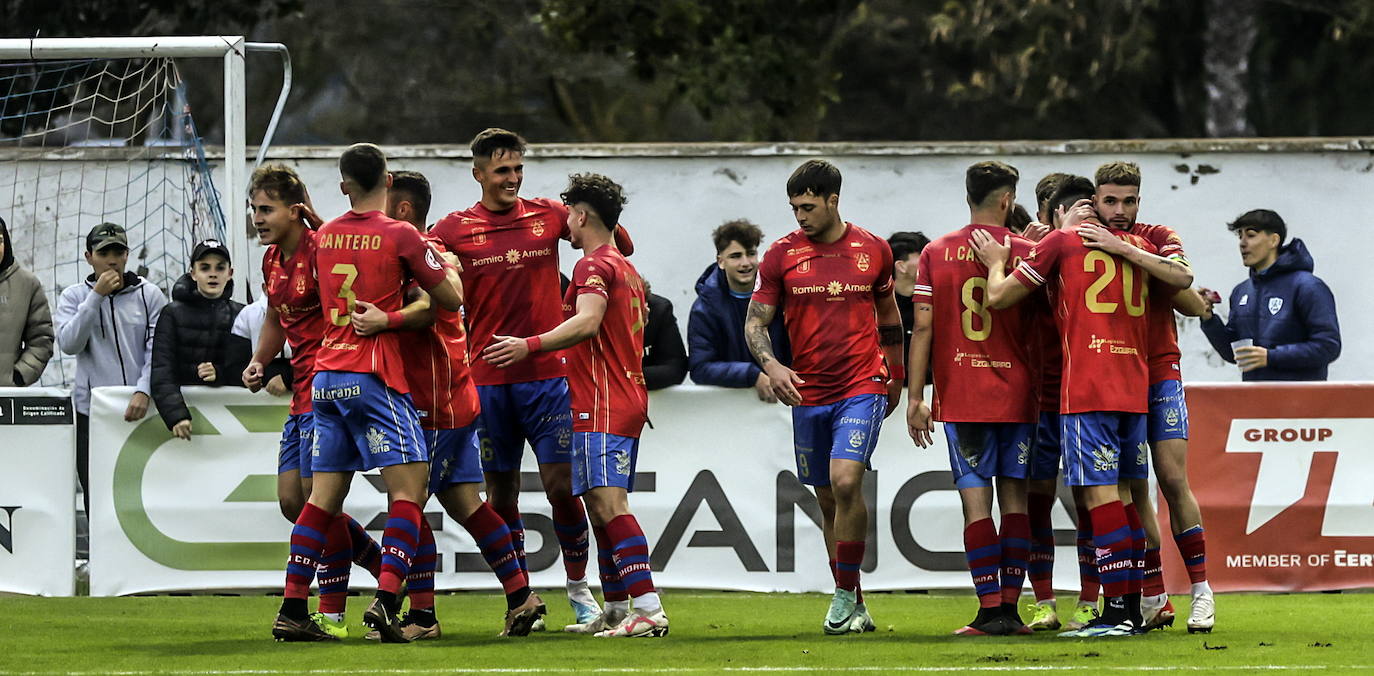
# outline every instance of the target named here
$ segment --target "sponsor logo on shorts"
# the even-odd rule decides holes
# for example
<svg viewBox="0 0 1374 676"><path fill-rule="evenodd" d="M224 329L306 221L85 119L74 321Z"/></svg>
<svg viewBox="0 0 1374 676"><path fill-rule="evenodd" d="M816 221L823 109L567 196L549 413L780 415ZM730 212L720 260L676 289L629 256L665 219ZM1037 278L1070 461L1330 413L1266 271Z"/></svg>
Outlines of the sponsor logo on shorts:
<svg viewBox="0 0 1374 676"><path fill-rule="evenodd" d="M1138 442L1137 447L1136 464L1139 466L1146 466L1148 463L1148 459L1149 447L1147 442Z"/></svg>
<svg viewBox="0 0 1374 676"><path fill-rule="evenodd" d="M866 419L858 417L850 417L846 416L839 419L838 424L843 425L866 425L870 422Z"/></svg>
<svg viewBox="0 0 1374 676"><path fill-rule="evenodd" d="M1017 442L1018 453L1016 461L1018 465L1026 465L1028 462L1028 458L1030 450L1030 440L1022 440Z"/></svg>
<svg viewBox="0 0 1374 676"><path fill-rule="evenodd" d="M348 399L361 396L362 392L361 385L356 384L348 386L332 388L312 388L312 395L315 400L329 400Z"/></svg>
<svg viewBox="0 0 1374 676"><path fill-rule="evenodd" d="M368 445L369 454L379 454L391 452L389 442L384 434L380 430L370 425L365 435Z"/></svg>
<svg viewBox="0 0 1374 676"><path fill-rule="evenodd" d="M617 474L624 476L628 476L630 469L630 457L628 452L622 449L615 450L615 470Z"/></svg>
<svg viewBox="0 0 1374 676"><path fill-rule="evenodd" d="M1093 459L1093 470L1099 472L1114 471L1118 469L1119 455L1119 450L1106 446L1102 446L1090 452Z"/></svg>

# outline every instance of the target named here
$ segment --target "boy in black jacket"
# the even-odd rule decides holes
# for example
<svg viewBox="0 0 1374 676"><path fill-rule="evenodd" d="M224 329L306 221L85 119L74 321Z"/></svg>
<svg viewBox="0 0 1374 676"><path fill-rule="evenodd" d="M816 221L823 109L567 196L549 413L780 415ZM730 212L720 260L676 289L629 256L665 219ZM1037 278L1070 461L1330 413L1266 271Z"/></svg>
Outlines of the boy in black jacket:
<svg viewBox="0 0 1374 676"><path fill-rule="evenodd" d="M158 321L153 340L151 382L153 399L164 422L176 438L189 440L191 435L191 416L180 391L181 385L241 386L239 379L234 376L242 372L250 359L251 341L232 333L233 322L245 305L231 299L233 273L227 248L217 240L209 239L198 243L192 253L191 271L177 281L172 292L172 302L165 307Z"/></svg>

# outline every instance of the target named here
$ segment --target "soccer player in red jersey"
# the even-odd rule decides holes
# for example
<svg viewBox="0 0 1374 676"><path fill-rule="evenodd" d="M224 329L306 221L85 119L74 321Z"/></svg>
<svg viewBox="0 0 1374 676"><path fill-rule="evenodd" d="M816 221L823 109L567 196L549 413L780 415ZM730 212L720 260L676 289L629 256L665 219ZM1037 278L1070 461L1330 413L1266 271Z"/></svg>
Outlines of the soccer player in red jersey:
<svg viewBox="0 0 1374 676"><path fill-rule="evenodd" d="M896 408L904 380L903 329L893 293L893 257L886 241L839 218L838 206L842 177L837 167L821 159L804 162L787 181L787 195L799 228L773 243L761 263L758 284L746 317L745 334L752 353L768 375L778 399L792 408L798 475L803 484L814 486L823 517L823 528L836 589L822 629L828 634L870 631L875 626L863 602L859 582L869 519L862 495L863 474L869 464L883 419ZM781 364L774 356L767 328L780 308L793 350L792 369Z"/></svg>
<svg viewBox="0 0 1374 676"><path fill-rule="evenodd" d="M430 455L429 493L437 497L449 515L469 532L506 592L508 611L501 635L527 635L543 604L529 588L528 577L516 560L514 544L506 522L479 496L482 478L475 425L480 403L471 376L465 331L460 313L432 307L427 294L412 284L407 290L408 304L398 312L386 313L365 301L358 301L351 321L359 335L372 335L385 330L398 330L407 378ZM400 625L409 640L438 639L442 632L434 611L434 575L438 566L434 535L427 522L422 520L419 543L406 586L411 605ZM431 198L430 184L422 174L412 171L395 171L388 192L387 217L410 224L451 264L457 260L436 237L423 233ZM461 293L462 286L456 267L444 266L450 283Z"/></svg>
<svg viewBox="0 0 1374 676"><path fill-rule="evenodd" d="M975 230L1011 244L1011 267L1028 255L1033 243L1013 234L1003 225L1015 202L1019 172L1003 162L983 161L969 167L965 176L971 224L934 240L921 253L914 296L915 318L909 366L907 421L912 438L920 448L930 445L933 420L943 421L954 481L963 504L965 550L979 602L977 617L953 633L965 636L1031 634L1016 609L1027 568L1030 532L1026 501L1029 458L1037 418L1033 358L1023 337L1032 327L1027 305L992 311L984 306L988 282L984 266L977 259L969 242ZM933 408L923 400L927 363L932 367L934 382ZM1000 512L1000 532L992 517L994 491Z"/></svg>
<svg viewBox="0 0 1374 676"><path fill-rule="evenodd" d="M1147 406L1146 273L1166 259L1137 262L1138 256L1121 256L1104 251L1104 238L1116 238L1099 225L1082 222L1095 214L1085 200L1072 209L1065 229L1053 231L1040 241L1010 277L1002 271L1010 257L1010 247L981 232L973 233L978 256L988 267L988 306L997 309L1012 306L1049 280L1053 286L1054 310L1063 349L1061 396L1061 440L1066 480L1089 510L1100 578L1108 599L1102 616L1082 629L1060 635L1084 637L1132 635L1141 631L1140 578L1134 572L1138 558L1143 559L1143 544L1124 507L1130 493L1117 488L1127 479L1142 477L1149 470L1145 428Z"/></svg>
<svg viewBox="0 0 1374 676"><path fill-rule="evenodd" d="M1189 486L1186 468L1188 425L1187 409L1181 380L1180 357L1174 315L1175 308L1188 315L1200 315L1204 304L1194 290L1154 279L1151 286L1152 302L1148 313L1150 402L1148 435L1156 475L1170 511L1172 533L1185 562L1192 585L1192 606L1187 626L1190 632L1210 632L1215 622L1215 602L1205 571L1205 540L1199 505ZM1111 162L1096 171L1097 195L1094 206L1109 228L1131 232L1151 243L1161 255L1185 267L1189 264L1179 235L1168 226L1137 223L1141 177L1137 164L1127 162ZM1147 542L1142 607L1146 629L1173 624L1173 607L1163 589L1160 534L1148 480L1132 480L1133 499L1145 529Z"/></svg>
<svg viewBox="0 0 1374 676"><path fill-rule="evenodd" d="M555 200L520 198L519 193L523 178L524 139L510 131L492 128L479 133L472 142L473 176L482 185L482 198L476 205L440 219L432 231L460 260L467 307L466 318L474 351L506 336L532 336L550 330L563 320L559 289L558 242L570 238L567 207ZM520 565L525 568L524 531L518 504L521 460L527 440L536 456L563 557L569 601L577 624L588 623L600 613L587 583L588 527L582 502L571 494L569 397L563 355L550 350L501 370L477 359L471 366L481 402L478 430L489 503L504 518L514 536ZM633 249L623 227L615 227L615 243L627 256Z"/></svg>
<svg viewBox="0 0 1374 676"><path fill-rule="evenodd" d="M313 382L315 425L312 491L293 531L284 598L278 621L299 619L305 615L305 599L324 545L324 536L340 511L354 472L379 467L390 497L389 515L382 541L382 560L377 594L364 615L364 622L380 632L383 642L407 642L398 622L399 590L408 575L419 536L429 468L427 450L405 378L398 337L392 332L360 337L352 326L351 317L359 299L389 313L401 309L404 285L412 278L442 308L456 312L461 306L461 297L448 281L437 252L426 244L412 226L385 217L388 183L385 155L373 144L354 144L340 156L341 189L350 198L351 210L324 225L317 234L315 255L321 305L326 319Z"/></svg>
<svg viewBox="0 0 1374 676"><path fill-rule="evenodd" d="M269 302L258 350L243 374L244 385L255 391L261 388L266 365L282 350L283 343L291 343L294 393L280 445L277 491L282 514L293 523L299 516L311 489L311 451L313 444L313 408L310 385L324 327L314 269L315 231L319 219L310 208L306 188L292 168L281 165L266 165L256 169L250 180L250 198L260 242L268 246L263 259L264 286ZM380 568L381 549L356 520L342 513L329 530L320 581L320 609L311 618L315 627L297 622L297 631L283 631L283 640L322 640L316 627L335 638L347 637L344 615L351 564L355 562L377 576Z"/></svg>
<svg viewBox="0 0 1374 676"><path fill-rule="evenodd" d="M639 437L647 418L648 396L642 371L643 333L647 305L644 284L637 271L612 242L625 199L621 187L606 177L594 174L571 175L569 185L561 196L568 209L567 226L574 247L584 250L584 257L577 262L563 305L571 316L553 329L527 337L504 336L483 351L483 359L496 369L514 368L533 355L567 349L573 432L572 491L586 500L600 551L613 554L615 577L632 598L633 608L607 594L606 611L587 623L568 626L567 631L606 637L659 637L668 635L669 623L651 578L648 541L628 506L628 492L633 489Z"/></svg>

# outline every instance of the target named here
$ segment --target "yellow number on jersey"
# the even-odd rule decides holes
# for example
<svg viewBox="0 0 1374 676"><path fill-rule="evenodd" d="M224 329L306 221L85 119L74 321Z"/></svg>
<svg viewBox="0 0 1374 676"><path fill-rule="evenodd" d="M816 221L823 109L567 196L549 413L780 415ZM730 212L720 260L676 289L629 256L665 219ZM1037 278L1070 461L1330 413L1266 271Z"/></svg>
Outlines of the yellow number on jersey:
<svg viewBox="0 0 1374 676"><path fill-rule="evenodd" d="M988 339L992 332L992 316L983 303L987 296L988 290L987 278L981 277L971 277L964 284L961 291L961 298L965 309L961 314L961 324L964 335L970 340L980 342ZM982 300L973 298L975 289L982 289ZM979 324L982 328L974 330L974 315L980 319Z"/></svg>
<svg viewBox="0 0 1374 676"><path fill-rule="evenodd" d="M354 311L356 299L352 286L359 274L355 265L339 263L333 266L330 273L345 276L344 280L337 295L345 300L346 312L344 316L340 316L339 309L335 307L330 308L330 318L332 323L337 326L348 326L351 320L350 316Z"/></svg>
<svg viewBox="0 0 1374 676"><path fill-rule="evenodd" d="M1084 272L1096 272L1099 262L1103 263L1101 275L1085 291L1085 304L1091 312L1101 314L1110 314L1115 312L1120 305L1115 302L1100 300L1101 294L1117 275L1117 259L1101 251L1095 250L1085 256L1083 266ZM1148 288L1142 281L1138 294L1133 292L1135 276L1133 263L1122 260L1121 265L1122 291L1128 316L1136 317L1144 315ZM1136 300L1132 303L1132 295L1136 296Z"/></svg>

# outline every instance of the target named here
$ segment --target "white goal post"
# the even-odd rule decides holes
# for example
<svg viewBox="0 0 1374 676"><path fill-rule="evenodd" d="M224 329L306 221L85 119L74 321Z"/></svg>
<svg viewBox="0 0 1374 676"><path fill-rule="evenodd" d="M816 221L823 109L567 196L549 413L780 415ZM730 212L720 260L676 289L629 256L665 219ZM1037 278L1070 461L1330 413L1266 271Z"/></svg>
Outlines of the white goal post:
<svg viewBox="0 0 1374 676"><path fill-rule="evenodd" d="M256 294L255 267L249 256L250 244L244 218L248 172L246 149L245 55L249 51L272 51L281 54L285 71L282 91L266 135L260 147L259 162L271 140L290 86L290 63L285 46L277 43L249 43L241 36L168 36L164 37L120 37L0 39L0 61L39 61L93 58L219 58L223 60L224 84L224 162L219 204L223 214L231 257L245 274L238 288L242 301Z"/></svg>

